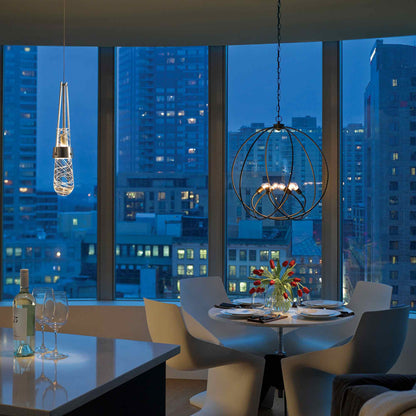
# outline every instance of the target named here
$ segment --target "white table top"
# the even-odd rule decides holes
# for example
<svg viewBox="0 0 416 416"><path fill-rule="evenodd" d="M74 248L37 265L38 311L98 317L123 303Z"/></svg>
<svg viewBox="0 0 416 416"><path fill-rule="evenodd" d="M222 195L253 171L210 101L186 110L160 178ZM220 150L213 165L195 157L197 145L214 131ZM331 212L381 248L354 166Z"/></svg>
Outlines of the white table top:
<svg viewBox="0 0 416 416"><path fill-rule="evenodd" d="M1 383L0 402L0 414L17 416L22 415L49 415L53 410L53 415L60 415L82 405L164 362L179 353L179 346L146 342L63 334L58 334L58 350L69 354L69 357L58 361L45 360L38 357L18 358L13 357L13 345L12 330L8 328L0 328L0 379ZM45 342L48 348L53 346L53 334L45 333ZM36 345L40 345L41 335L38 331L36 337Z"/></svg>
<svg viewBox="0 0 416 416"><path fill-rule="evenodd" d="M232 317L228 317L221 313L222 309L213 307L207 312L212 319L240 324L253 326L270 327L290 328L303 327L309 327L315 325L332 325L341 323L353 318L354 316L340 317L329 319L314 319L304 318L296 314L296 308L292 308L287 312L282 315L287 315L287 318L264 323L250 322L245 318L241 319ZM344 307L336 310L343 311L350 311L350 309Z"/></svg>

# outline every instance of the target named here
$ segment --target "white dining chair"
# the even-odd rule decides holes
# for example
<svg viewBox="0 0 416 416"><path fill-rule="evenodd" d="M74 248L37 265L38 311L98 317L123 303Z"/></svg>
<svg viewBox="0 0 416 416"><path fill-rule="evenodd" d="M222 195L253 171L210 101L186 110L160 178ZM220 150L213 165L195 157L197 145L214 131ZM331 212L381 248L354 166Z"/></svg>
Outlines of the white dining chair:
<svg viewBox="0 0 416 416"><path fill-rule="evenodd" d="M350 319L329 327L327 326L308 328L300 328L290 332L284 336L284 343L285 351L289 356L309 352L316 351L332 347L343 342L347 342L354 334L363 313L367 311L383 310L390 308L392 290L391 286L379 283L363 281L357 282L350 301L347 307L354 311L354 316Z"/></svg>
<svg viewBox="0 0 416 416"><path fill-rule="evenodd" d="M185 370L208 369L207 395L201 410L194 414L198 416L252 416L257 414L258 410L264 366L264 359L258 356L237 351L197 339L190 334L186 328L180 308L174 304L170 304L144 299L146 316L149 331L153 342L175 344L180 345L180 354L168 360L168 365L179 370Z"/></svg>
<svg viewBox="0 0 416 416"><path fill-rule="evenodd" d="M335 375L355 373L383 373L388 371L396 361L402 349L406 335L408 322L409 307L402 307L379 311L364 312L354 335L350 341L344 345L324 350L306 353L285 358L282 361L282 369L289 416L330 416L331 400L332 382Z"/></svg>
<svg viewBox="0 0 416 416"><path fill-rule="evenodd" d="M215 304L219 304L223 302L230 302L225 290L223 281L218 277L200 277L194 278L184 279L180 281L180 297L182 309L188 313L184 317L186 325L189 331L194 337L244 352L247 352L263 356L277 351L277 334L273 329L244 326L226 322L222 322L212 319L208 316L208 312Z"/></svg>

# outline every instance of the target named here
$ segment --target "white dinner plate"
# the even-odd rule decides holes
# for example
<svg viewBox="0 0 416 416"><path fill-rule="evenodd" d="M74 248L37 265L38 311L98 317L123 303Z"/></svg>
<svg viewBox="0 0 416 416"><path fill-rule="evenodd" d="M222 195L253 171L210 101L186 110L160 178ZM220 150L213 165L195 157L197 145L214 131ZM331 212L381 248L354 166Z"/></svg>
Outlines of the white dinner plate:
<svg viewBox="0 0 416 416"><path fill-rule="evenodd" d="M319 308L334 309L339 308L343 306L343 302L339 301L329 300L319 299L321 300L313 300L303 301L303 305L312 308Z"/></svg>
<svg viewBox="0 0 416 416"><path fill-rule="evenodd" d="M298 308L297 314L301 316L302 317L312 319L328 319L336 317L341 315L341 313L340 312L335 310L319 309Z"/></svg>
<svg viewBox="0 0 416 416"><path fill-rule="evenodd" d="M248 317L254 315L259 315L263 313L264 312L253 309L250 309L237 308L233 309L225 309L220 311L220 314L227 316L238 317Z"/></svg>

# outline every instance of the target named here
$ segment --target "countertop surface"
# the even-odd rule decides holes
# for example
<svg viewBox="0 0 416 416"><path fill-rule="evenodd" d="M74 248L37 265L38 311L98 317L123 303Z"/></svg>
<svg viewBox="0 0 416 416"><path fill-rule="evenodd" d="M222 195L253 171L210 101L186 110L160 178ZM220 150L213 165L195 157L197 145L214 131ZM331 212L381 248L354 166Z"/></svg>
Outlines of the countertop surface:
<svg viewBox="0 0 416 416"><path fill-rule="evenodd" d="M11 328L0 328L0 377L1 383L0 406L0 415L59 415L69 411L101 395L164 362L179 353L179 346L147 342L64 334L58 334L58 351L69 354L67 358L56 361L47 360L38 355L26 358L15 358L13 354L13 336ZM45 332L45 343L48 348L53 348L54 342L53 334ZM36 332L36 345L40 345L42 333Z"/></svg>

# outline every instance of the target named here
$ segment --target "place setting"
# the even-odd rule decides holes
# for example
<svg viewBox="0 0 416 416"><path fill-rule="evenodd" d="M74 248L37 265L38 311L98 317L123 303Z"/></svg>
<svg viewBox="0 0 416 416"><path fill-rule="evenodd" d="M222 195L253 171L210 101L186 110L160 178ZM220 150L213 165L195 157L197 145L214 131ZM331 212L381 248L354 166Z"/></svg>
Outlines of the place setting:
<svg viewBox="0 0 416 416"><path fill-rule="evenodd" d="M295 316L303 319L324 320L328 320L340 317L345 317L354 315L354 312L350 309L344 306L344 302L340 301L323 299L317 299L313 300L306 300L297 306Z"/></svg>

